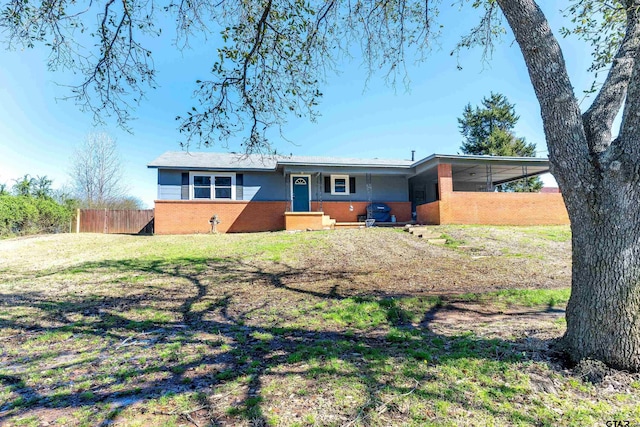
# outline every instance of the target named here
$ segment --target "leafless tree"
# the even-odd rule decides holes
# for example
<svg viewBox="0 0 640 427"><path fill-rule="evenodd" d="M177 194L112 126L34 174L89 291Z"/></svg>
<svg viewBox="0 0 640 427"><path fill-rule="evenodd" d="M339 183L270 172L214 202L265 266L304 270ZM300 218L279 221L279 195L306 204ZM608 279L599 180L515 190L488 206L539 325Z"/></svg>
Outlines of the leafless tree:
<svg viewBox="0 0 640 427"><path fill-rule="evenodd" d="M88 208L107 208L124 197L125 190L122 184L123 173L121 157L118 152L116 141L104 132L87 134L83 143L76 149L73 157L70 175L76 195L82 206Z"/></svg>

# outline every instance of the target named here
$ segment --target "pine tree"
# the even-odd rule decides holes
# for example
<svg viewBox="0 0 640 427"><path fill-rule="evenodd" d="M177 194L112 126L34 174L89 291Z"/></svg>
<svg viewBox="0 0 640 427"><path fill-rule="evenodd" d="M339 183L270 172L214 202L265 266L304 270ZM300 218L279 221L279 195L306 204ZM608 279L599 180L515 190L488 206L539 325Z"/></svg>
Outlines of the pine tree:
<svg viewBox="0 0 640 427"><path fill-rule="evenodd" d="M465 137L460 149L464 154L477 155L535 157L536 143L527 143L525 138L517 138L512 131L520 117L515 114L515 105L508 102L506 95L491 93L490 97L482 99L482 107L473 107L469 103L464 109L462 118L458 118L461 134ZM538 192L542 186L542 182L537 176L516 182L504 184L498 188L502 191L529 192Z"/></svg>

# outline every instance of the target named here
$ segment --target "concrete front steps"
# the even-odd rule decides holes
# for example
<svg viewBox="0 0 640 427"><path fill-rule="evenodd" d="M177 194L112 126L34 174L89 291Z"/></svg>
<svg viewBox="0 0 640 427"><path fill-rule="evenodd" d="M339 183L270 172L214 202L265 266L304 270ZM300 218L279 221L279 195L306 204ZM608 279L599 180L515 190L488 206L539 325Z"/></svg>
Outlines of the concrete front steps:
<svg viewBox="0 0 640 427"><path fill-rule="evenodd" d="M285 230L290 231L304 231L333 229L335 227L336 221L323 213L324 212L285 212Z"/></svg>
<svg viewBox="0 0 640 427"><path fill-rule="evenodd" d="M442 237L442 233L435 231L432 226L415 226L409 225L404 227L406 231L415 236L427 240L428 243L444 245L448 241Z"/></svg>
<svg viewBox="0 0 640 427"><path fill-rule="evenodd" d="M336 226L336 220L329 217L331 216L328 215L322 215L322 223L323 229L334 229Z"/></svg>

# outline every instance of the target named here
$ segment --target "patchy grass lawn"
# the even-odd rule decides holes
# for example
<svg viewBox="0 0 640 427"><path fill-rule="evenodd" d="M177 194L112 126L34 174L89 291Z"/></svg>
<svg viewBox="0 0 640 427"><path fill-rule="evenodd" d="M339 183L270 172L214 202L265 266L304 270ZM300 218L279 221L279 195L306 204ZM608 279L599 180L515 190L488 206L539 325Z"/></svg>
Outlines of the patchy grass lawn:
<svg viewBox="0 0 640 427"><path fill-rule="evenodd" d="M567 368L550 344L564 332L564 312L570 280L570 235L567 227L436 227L456 244L435 247L409 234L390 229L343 230L330 232L176 236L58 235L0 241L0 425L131 426L284 425L288 426L489 425L603 425L608 420L640 421L640 376L605 370L593 363Z"/></svg>

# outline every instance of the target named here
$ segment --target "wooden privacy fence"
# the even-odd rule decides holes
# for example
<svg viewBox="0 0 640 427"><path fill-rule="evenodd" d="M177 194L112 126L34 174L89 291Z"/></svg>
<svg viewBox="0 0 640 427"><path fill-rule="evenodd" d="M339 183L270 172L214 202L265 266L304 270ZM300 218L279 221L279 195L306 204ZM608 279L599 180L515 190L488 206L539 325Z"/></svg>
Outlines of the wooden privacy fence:
<svg viewBox="0 0 640 427"><path fill-rule="evenodd" d="M112 234L153 234L153 228L154 210L120 210L98 209L78 209L76 216L76 226L75 230L77 233L86 232Z"/></svg>

